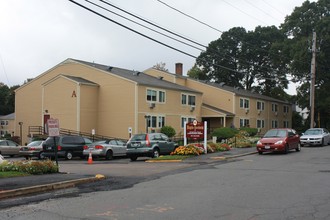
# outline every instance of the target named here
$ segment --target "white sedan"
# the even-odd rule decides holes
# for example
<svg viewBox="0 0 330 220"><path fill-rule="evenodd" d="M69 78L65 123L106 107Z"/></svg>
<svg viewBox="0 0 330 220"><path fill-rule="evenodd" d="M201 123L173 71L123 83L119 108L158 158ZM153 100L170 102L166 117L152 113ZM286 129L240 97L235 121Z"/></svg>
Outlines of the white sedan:
<svg viewBox="0 0 330 220"><path fill-rule="evenodd" d="M316 145L323 146L328 145L330 142L330 134L328 130L324 128L312 128L305 131L300 138L301 146L307 145L314 146L318 146Z"/></svg>

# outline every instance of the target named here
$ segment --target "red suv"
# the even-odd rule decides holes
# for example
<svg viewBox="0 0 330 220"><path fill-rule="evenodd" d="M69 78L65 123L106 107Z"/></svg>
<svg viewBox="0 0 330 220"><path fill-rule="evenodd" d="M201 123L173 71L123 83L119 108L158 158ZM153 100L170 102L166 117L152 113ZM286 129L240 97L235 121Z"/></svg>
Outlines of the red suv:
<svg viewBox="0 0 330 220"><path fill-rule="evenodd" d="M282 128L280 129L272 129L266 132L266 134L257 142L257 146L256 147L259 154L261 154L264 152L281 152L288 153L288 151L294 149L298 152L301 150L300 140L300 136L298 135L294 129L286 128Z"/></svg>

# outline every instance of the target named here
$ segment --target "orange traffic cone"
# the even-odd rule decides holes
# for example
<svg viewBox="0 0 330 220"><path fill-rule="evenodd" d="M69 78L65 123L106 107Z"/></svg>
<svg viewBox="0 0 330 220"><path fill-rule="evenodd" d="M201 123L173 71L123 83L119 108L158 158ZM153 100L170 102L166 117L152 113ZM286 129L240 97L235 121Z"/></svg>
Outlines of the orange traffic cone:
<svg viewBox="0 0 330 220"><path fill-rule="evenodd" d="M92 154L93 153L89 152L88 163L88 164L92 164L93 163Z"/></svg>

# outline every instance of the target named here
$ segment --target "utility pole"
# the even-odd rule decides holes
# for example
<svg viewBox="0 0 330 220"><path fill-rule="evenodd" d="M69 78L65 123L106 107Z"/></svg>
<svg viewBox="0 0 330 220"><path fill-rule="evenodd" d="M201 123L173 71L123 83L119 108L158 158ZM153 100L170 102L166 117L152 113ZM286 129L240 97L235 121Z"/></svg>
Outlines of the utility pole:
<svg viewBox="0 0 330 220"><path fill-rule="evenodd" d="M312 48L312 52L311 71L311 75L310 94L310 120L311 118L310 124L310 128L314 128L314 122L315 102L315 75L316 67L315 69L316 55L316 32L313 32Z"/></svg>

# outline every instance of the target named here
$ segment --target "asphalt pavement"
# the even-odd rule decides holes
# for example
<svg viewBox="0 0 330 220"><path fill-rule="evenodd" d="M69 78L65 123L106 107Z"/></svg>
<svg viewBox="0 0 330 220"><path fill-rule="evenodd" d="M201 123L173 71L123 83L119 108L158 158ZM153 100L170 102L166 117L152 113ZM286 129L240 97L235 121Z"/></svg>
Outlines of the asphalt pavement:
<svg viewBox="0 0 330 220"><path fill-rule="evenodd" d="M0 200L12 197L22 196L23 195L60 189L74 187L78 184L100 181L106 177L99 174L95 176L61 172L61 173L41 175L36 175L21 177L16 177L1 179L0 184ZM197 164L206 163L212 163L218 160L224 160L243 156L257 153L256 148L232 148L230 151L211 153L206 154L186 159L179 162L180 163L199 163ZM162 161L165 162L171 162L169 161Z"/></svg>

